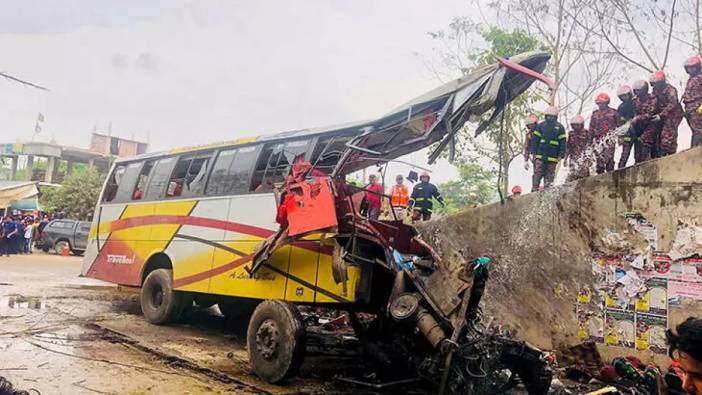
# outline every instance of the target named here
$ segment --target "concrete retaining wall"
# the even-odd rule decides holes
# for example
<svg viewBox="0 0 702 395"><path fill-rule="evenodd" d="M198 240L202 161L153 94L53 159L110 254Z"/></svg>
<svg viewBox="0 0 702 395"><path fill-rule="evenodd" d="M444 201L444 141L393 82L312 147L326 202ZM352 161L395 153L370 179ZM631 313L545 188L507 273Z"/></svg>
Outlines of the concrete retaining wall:
<svg viewBox="0 0 702 395"><path fill-rule="evenodd" d="M484 300L486 316L509 326L515 335L545 349L553 349L580 343L583 329L578 316L586 306L578 306L578 295L591 294L588 305L594 316L605 312L601 291L611 292L612 279L606 285L593 262L593 252L621 258L619 273L632 269L624 257L643 256L647 261L645 269L637 272L644 276L653 277L651 252L646 250L651 243L631 225L626 214L639 214L653 225L657 232L657 250L664 254L668 252L683 223L693 226L702 218L702 147L604 175L597 176L508 200L503 205L497 204L472 208L452 216L438 219L419 226L421 235L434 245L449 267L460 265L457 250L463 249L473 256L488 254L495 259ZM676 325L690 315L702 316L702 301L695 297L668 294L671 303L664 314L668 327ZM623 347L602 345L600 349L605 356L638 354L642 359L664 361L649 350L635 350L633 344ZM676 288L687 287L689 283L676 283ZM688 286L696 287L693 278ZM698 279L702 288L702 275Z"/></svg>

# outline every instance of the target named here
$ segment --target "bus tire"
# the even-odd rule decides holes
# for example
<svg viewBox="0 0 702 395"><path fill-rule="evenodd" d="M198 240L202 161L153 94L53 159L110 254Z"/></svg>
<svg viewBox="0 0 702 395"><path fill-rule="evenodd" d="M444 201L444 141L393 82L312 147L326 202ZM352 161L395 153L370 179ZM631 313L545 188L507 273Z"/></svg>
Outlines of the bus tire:
<svg viewBox="0 0 702 395"><path fill-rule="evenodd" d="M148 274L142 286L140 299L141 309L147 321L153 324L161 325L177 321L182 313L185 306L185 301L183 295L173 290L172 281L172 271L168 269L156 269Z"/></svg>
<svg viewBox="0 0 702 395"><path fill-rule="evenodd" d="M304 357L306 342L306 334L301 315L295 306L287 302L275 300L265 300L257 306L250 320L247 332L247 346L250 364L257 375L268 382L274 384L281 382L297 373Z"/></svg>

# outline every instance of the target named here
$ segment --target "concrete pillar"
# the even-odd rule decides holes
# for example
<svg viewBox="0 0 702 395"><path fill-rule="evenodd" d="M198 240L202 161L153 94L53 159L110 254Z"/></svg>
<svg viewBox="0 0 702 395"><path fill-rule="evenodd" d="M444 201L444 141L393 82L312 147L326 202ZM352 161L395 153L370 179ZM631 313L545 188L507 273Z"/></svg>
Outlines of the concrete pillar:
<svg viewBox="0 0 702 395"><path fill-rule="evenodd" d="M14 181L16 179L16 175L18 164L18 156L12 156L11 158L10 156L11 162L11 173L10 180Z"/></svg>
<svg viewBox="0 0 702 395"><path fill-rule="evenodd" d="M52 183L55 169L56 162L56 158L49 156L48 159L46 171L45 175L45 179L44 181L48 183Z"/></svg>
<svg viewBox="0 0 702 395"><path fill-rule="evenodd" d="M88 167L90 168L94 168L95 161L94 158L88 161Z"/></svg>
<svg viewBox="0 0 702 395"><path fill-rule="evenodd" d="M26 169L27 173L26 178L27 181L31 181L32 177L33 168L34 160L34 156L30 154L27 158L27 162Z"/></svg>
<svg viewBox="0 0 702 395"><path fill-rule="evenodd" d="M67 160L67 167L66 176L68 176L72 174L73 168L74 163L73 160Z"/></svg>

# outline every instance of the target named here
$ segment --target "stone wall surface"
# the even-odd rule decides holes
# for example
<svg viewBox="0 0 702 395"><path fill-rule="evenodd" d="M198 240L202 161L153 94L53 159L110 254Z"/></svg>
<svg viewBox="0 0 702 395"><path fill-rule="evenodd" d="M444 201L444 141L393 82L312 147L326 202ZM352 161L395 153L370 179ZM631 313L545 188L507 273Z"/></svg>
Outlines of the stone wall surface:
<svg viewBox="0 0 702 395"><path fill-rule="evenodd" d="M595 306L593 314L604 320L604 295L612 292L613 277L606 282L593 257L602 256L617 258L617 276L633 270L644 278L657 276L653 267L654 255L664 255L674 249L682 251L686 257L700 251L702 234L697 226L702 216L702 147L610 173L551 188L545 191L508 199L503 203L471 208L455 215L437 219L418 226L421 236L434 246L443 260L442 264L455 274L462 261L458 252L462 250L469 256L489 255L494 258L484 299L485 319L507 325L515 336L546 349L555 349L583 342L583 320L578 317L583 307L578 305L579 296L586 295L590 306ZM687 278L668 283L671 288L690 290L675 296L670 292L664 297L671 301L663 316L668 327L674 326L690 315L702 316L702 295L696 296L695 289L702 289L702 269L699 278ZM601 341L600 351L606 356L636 354L645 359L663 360L660 352L656 355L645 347L605 345L606 341ZM632 225L632 215L655 229L654 240L647 240L646 235ZM642 270L634 270L626 259L637 258L646 265ZM686 266L694 271L694 266L687 261ZM696 245L694 237L696 230L698 236Z"/></svg>

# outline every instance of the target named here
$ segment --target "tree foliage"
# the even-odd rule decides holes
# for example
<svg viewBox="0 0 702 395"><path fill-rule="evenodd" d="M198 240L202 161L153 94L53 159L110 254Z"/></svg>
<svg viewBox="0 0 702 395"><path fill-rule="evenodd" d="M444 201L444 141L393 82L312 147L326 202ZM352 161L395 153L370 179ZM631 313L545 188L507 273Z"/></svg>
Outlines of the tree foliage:
<svg viewBox="0 0 702 395"><path fill-rule="evenodd" d="M42 187L41 192L40 203L44 210L49 211L60 211L68 218L80 220L91 220L101 189L104 179L94 168L89 168L83 171L74 173L65 179L61 187Z"/></svg>
<svg viewBox="0 0 702 395"><path fill-rule="evenodd" d="M457 162L464 163L489 160L490 165L497 169L502 176L493 178L497 186L506 196L509 183L508 168L515 158L522 154L525 136L523 125L525 117L534 110L535 103L543 99L543 92L536 89L530 89L511 102L504 113L504 122L499 118L479 137L474 137L471 126L467 126L457 137ZM448 31L430 33L431 37L442 42L442 48L447 48L440 60L444 67L459 67L462 73L470 72L468 66L474 67L495 62L498 57L509 57L521 53L541 49L541 44L535 37L519 29L509 31L493 26L483 29L480 25L471 23L464 18L456 18L449 26ZM478 35L483 43L480 47L474 40L472 49L468 44L470 35ZM466 53L450 53L448 48L458 48ZM486 113L485 118L490 116Z"/></svg>
<svg viewBox="0 0 702 395"><path fill-rule="evenodd" d="M494 172L486 169L475 163L465 163L458 166L459 174L459 179L437 185L445 201L445 206L434 204L435 212L442 214L452 214L470 206L486 204L495 201L496 197L496 193L494 187L496 176Z"/></svg>

